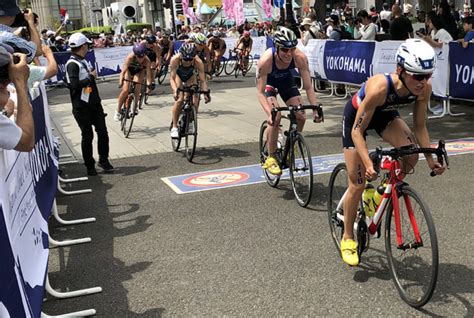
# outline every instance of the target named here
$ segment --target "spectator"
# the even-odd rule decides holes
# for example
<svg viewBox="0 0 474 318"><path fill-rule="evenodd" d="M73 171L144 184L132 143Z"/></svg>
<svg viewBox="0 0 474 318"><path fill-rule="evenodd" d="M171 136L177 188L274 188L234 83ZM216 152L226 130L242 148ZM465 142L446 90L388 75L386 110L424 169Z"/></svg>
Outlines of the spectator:
<svg viewBox="0 0 474 318"><path fill-rule="evenodd" d="M366 10L362 10L358 12L357 16L360 20L360 23L358 20L355 25L354 38L358 40L367 40L374 41L376 36L377 30L377 26L372 22L371 18Z"/></svg>
<svg viewBox="0 0 474 318"><path fill-rule="evenodd" d="M390 22L392 19L392 12L390 10L389 4L387 3L383 3L383 9L380 13L380 20L386 20Z"/></svg>
<svg viewBox="0 0 474 318"><path fill-rule="evenodd" d="M465 35L463 39L458 40L462 45L465 48L467 48L469 43L474 43L474 25L473 27L474 21L474 16L468 16L463 19L463 28L466 34Z"/></svg>
<svg viewBox="0 0 474 318"><path fill-rule="evenodd" d="M64 40L61 36L57 36L55 39L54 47L55 47L57 52L62 52L66 51L67 48L64 42Z"/></svg>
<svg viewBox="0 0 474 318"><path fill-rule="evenodd" d="M406 17L411 17L412 15L411 11L413 7L409 2L404 2L403 7L403 15Z"/></svg>
<svg viewBox="0 0 474 318"><path fill-rule="evenodd" d="M231 37L238 38L240 36L238 30L237 32L237 28L234 26L229 29L227 33L227 37Z"/></svg>
<svg viewBox="0 0 474 318"><path fill-rule="evenodd" d="M303 45L307 45L310 39L317 39L321 38L319 30L311 20L310 18L305 18L302 22L301 24L303 31L302 41Z"/></svg>
<svg viewBox="0 0 474 318"><path fill-rule="evenodd" d="M0 115L0 149L13 149L24 152L28 152L33 149L35 140L34 131L34 126L31 106L28 97L26 83L29 76L29 70L27 64L27 58L25 54L14 53L15 59L19 59L15 64L12 57L13 48L3 43L0 43L0 107L2 111ZM14 107L12 100L9 99L9 93L6 86L10 83L14 84L17 96L17 103L16 124L7 117L12 115Z"/></svg>
<svg viewBox="0 0 474 318"><path fill-rule="evenodd" d="M26 54L28 64L32 61L34 57L42 54L40 45L41 43L41 38L34 22L34 16L31 10L28 9L23 15L20 11L14 0L2 0L2 4L0 4L0 43L4 43L10 45L16 52L20 52ZM31 42L19 37L13 33L14 29L13 28L25 26L26 24Z"/></svg>
<svg viewBox="0 0 474 318"><path fill-rule="evenodd" d="M88 46L91 41L86 36L81 33L75 33L69 38L69 43L72 53L71 57L66 65L66 79L69 87L74 117L76 120L82 132L82 143L81 141L82 154L88 175L92 176L97 174L95 167L95 161L93 155L93 133L92 126L95 126L98 138L98 147L99 159L98 166L104 169L104 172L112 172L114 169L110 163L108 158L109 152L109 139L105 120L105 116L95 79L97 76L96 70L89 67L84 59L88 51Z"/></svg>
<svg viewBox="0 0 474 318"><path fill-rule="evenodd" d="M346 31L354 38L354 31L355 27L354 20L352 16L353 15L349 15L345 17L345 21L343 25Z"/></svg>
<svg viewBox="0 0 474 318"><path fill-rule="evenodd" d="M393 19L389 29L390 33L391 40L405 40L409 38L413 38L413 29L412 25L410 21L406 16L402 16L400 8L398 5L393 5L392 8Z"/></svg>
<svg viewBox="0 0 474 318"><path fill-rule="evenodd" d="M430 36L426 35L420 35L421 38L434 47L442 48L444 43L445 45L453 40L452 36L443 28L441 17L435 15L429 20L431 32Z"/></svg>
<svg viewBox="0 0 474 318"><path fill-rule="evenodd" d="M341 40L342 31L340 27L339 20L339 16L334 14L333 14L328 18L326 20L331 28L331 32L329 36L329 39L337 40L337 41Z"/></svg>
<svg viewBox="0 0 474 318"><path fill-rule="evenodd" d="M371 5L369 10L369 12L370 10L369 15L372 19L373 17L378 18L378 16L375 6Z"/></svg>
<svg viewBox="0 0 474 318"><path fill-rule="evenodd" d="M443 0L439 5L438 14L441 20L441 23L444 29L450 34L453 39L458 39L458 37L459 31L454 17L451 13L451 10L449 4L445 1L447 0Z"/></svg>

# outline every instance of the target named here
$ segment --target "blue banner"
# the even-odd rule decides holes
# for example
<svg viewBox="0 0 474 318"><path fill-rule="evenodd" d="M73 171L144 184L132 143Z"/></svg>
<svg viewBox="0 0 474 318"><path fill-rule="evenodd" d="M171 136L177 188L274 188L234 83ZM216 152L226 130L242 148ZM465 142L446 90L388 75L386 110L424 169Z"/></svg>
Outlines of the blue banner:
<svg viewBox="0 0 474 318"><path fill-rule="evenodd" d="M326 76L329 81L334 82L347 83L360 85L367 80L370 75L370 69L375 48L375 42L345 41L327 41L325 45L324 54L324 59L323 63Z"/></svg>
<svg viewBox="0 0 474 318"><path fill-rule="evenodd" d="M449 83L449 93L450 97L463 99L474 100L474 89L473 91L474 83L474 44L469 44L465 50L460 43L454 42L449 43L450 78Z"/></svg>
<svg viewBox="0 0 474 318"><path fill-rule="evenodd" d="M57 82L63 81L66 71L66 64L72 54L69 52L62 52L60 53L54 53L54 56L56 61L58 65L58 71L56 76L56 80L48 80L47 83L48 85ZM89 51L86 56L86 60L91 67L95 68L95 56L93 51Z"/></svg>
<svg viewBox="0 0 474 318"><path fill-rule="evenodd" d="M274 0L274 3L273 1L274 6L278 8L282 8L284 6L285 0Z"/></svg>

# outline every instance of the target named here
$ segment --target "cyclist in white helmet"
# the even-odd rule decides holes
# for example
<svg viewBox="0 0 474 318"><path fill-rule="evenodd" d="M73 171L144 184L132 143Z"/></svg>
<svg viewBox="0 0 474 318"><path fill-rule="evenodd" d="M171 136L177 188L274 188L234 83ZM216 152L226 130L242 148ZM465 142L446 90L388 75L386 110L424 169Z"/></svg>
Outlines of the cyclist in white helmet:
<svg viewBox="0 0 474 318"><path fill-rule="evenodd" d="M426 115L428 103L432 92L432 87L429 80L436 66L436 55L432 47L424 41L417 39L407 39L398 49L396 54L397 68L395 73L374 75L365 82L360 89L345 106L343 118L343 133L342 137L344 156L347 167L349 187L344 200L344 233L341 243L341 252L343 261L349 265L354 266L359 265L359 257L357 251L357 244L354 239L353 226L359 202L365 187L366 179L371 180L376 178L377 174L368 153L368 149L365 138L368 130L374 129L383 139L394 147L430 147L430 140L426 124ZM415 102L413 112L413 133L394 106ZM403 158L402 167L405 174L412 170L418 160L418 154ZM429 168L439 175L445 171L445 167L435 161L431 155L425 155Z"/></svg>
<svg viewBox="0 0 474 318"><path fill-rule="evenodd" d="M214 30L212 33L212 37L210 37L207 43L207 45L211 53L214 57L214 70L219 70L222 57L225 53L226 48L226 44L224 40L221 38L221 34L218 30Z"/></svg>
<svg viewBox="0 0 474 318"><path fill-rule="evenodd" d="M297 67L303 84L303 88L311 105L317 105L316 96L311 81L307 57L304 53L296 47L298 42L294 32L286 28L282 28L274 34L274 41L275 47L266 50L258 62L256 78L257 82L258 98L261 105L267 116L268 128L268 147L270 155L262 167L274 175L278 175L282 173L281 168L275 156L277 148L277 142L281 117L280 112L272 122L271 109L279 106L277 96L278 94L287 105L295 106L304 104L304 103L291 71ZM304 111L297 115L298 130L302 131L306 119ZM321 121L316 110L312 113L315 121Z"/></svg>
<svg viewBox="0 0 474 318"><path fill-rule="evenodd" d="M212 65L211 66L210 60L210 56L211 52L207 46L207 38L204 34L199 32L200 33L196 33L191 37L190 41L194 43L196 47L196 51L197 55L201 60L204 64L205 68L205 72L206 74L210 74Z"/></svg>

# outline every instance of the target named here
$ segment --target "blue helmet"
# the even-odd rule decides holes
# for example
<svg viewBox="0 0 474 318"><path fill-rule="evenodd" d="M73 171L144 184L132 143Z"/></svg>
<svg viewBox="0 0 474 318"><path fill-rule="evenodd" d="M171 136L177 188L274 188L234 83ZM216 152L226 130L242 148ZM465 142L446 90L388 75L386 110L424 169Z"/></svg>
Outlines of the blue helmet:
<svg viewBox="0 0 474 318"><path fill-rule="evenodd" d="M157 39L155 35L150 35L146 37L146 39L147 43L151 44L156 43Z"/></svg>

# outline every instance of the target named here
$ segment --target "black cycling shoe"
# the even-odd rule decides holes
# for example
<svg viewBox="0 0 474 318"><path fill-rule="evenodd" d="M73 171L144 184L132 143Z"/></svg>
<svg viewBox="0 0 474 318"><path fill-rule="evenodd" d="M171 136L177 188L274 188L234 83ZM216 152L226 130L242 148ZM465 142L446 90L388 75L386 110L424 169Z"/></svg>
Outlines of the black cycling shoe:
<svg viewBox="0 0 474 318"><path fill-rule="evenodd" d="M99 161L98 166L102 168L105 173L110 173L114 171L114 167L112 166L108 160L106 160L102 162Z"/></svg>
<svg viewBox="0 0 474 318"><path fill-rule="evenodd" d="M94 166L88 166L86 167L87 169L87 175L92 176L96 176L98 174Z"/></svg>

